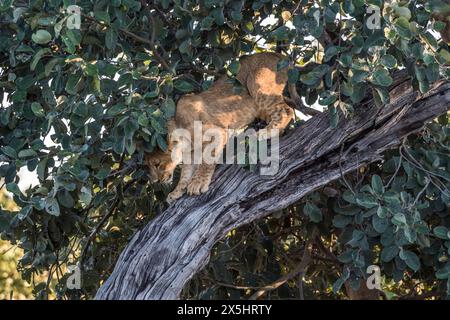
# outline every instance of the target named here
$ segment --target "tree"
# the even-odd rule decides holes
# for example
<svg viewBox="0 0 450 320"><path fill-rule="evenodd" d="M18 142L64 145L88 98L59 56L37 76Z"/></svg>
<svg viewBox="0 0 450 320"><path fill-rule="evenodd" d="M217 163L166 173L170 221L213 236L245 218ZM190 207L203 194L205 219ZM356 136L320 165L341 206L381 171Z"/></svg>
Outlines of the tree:
<svg viewBox="0 0 450 320"><path fill-rule="evenodd" d="M41 284L41 298L53 289L60 298L91 298L111 273L119 255L135 232L111 276L130 285L130 295L137 298L134 286L167 288L167 281L154 282L151 275L158 266L184 255L163 257L169 244L146 243L153 251L145 269L125 280L117 274L134 264L124 258L148 231L163 234L164 221L177 218L177 210L193 204L190 210L198 213L214 204L214 190L199 198L182 199L164 213L167 187L149 184L143 160L144 152L167 148L165 122L174 115L176 102L183 93L205 91L216 75L226 71L231 77L237 73L241 54L264 50L280 51L287 55L278 68L289 68L289 102L301 110L317 101L328 110L305 123L299 121L283 141L292 143L282 154L286 170L264 182L256 174L234 166L220 168L215 176L227 182L236 173L249 198L239 199L240 210L252 211L228 225L219 225L213 239L185 244L187 252L205 257L215 241L210 264L185 287L184 297L260 297L270 292L274 298L341 296L344 283L348 298L363 295L367 265L378 264L384 277L383 292L386 297L447 296L450 281L448 217L449 187L448 83L450 56L448 45L438 34L446 30L445 16L450 12L448 5L442 0L388 3L380 0L308 1L180 1L137 1L131 0L83 2L76 8L71 1L26 1L0 1L0 85L3 89L0 122L0 174L21 210L17 213L0 211L1 236L25 249L20 265L25 280L44 270L60 279L55 289ZM83 286L79 291L66 289L64 266L77 263L82 268ZM25 166L38 174L40 184L22 192L18 187L18 170ZM121 297L109 280L97 297ZM178 284L183 285L207 260L195 266ZM177 297L181 287L172 295L141 293L148 297ZM238 211L231 206L223 212L231 216ZM438 116L436 120L417 133L424 123ZM190 223L187 214L179 214L180 221ZM322 133L311 135L315 123ZM251 183L262 182L261 193ZM197 223L212 223L197 216ZM303 193L297 187L309 182ZM321 140L327 148L313 145ZM298 139L310 135L306 143ZM243 227L258 217L263 219ZM265 216L276 211L284 214Z"/></svg>
<svg viewBox="0 0 450 320"><path fill-rule="evenodd" d="M23 253L22 250L14 250L17 248L12 248L8 242L0 240L0 299L4 300L7 299L28 299L32 297L32 291L29 285L21 279L17 269L17 261ZM0 190L0 203L3 208L10 210L16 209L11 198L8 197L3 190Z"/></svg>

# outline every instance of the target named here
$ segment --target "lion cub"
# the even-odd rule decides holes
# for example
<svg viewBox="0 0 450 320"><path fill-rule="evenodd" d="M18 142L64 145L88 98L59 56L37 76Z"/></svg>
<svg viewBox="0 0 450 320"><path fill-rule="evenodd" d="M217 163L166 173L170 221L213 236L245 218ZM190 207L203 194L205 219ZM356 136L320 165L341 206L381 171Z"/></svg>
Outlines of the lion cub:
<svg viewBox="0 0 450 320"><path fill-rule="evenodd" d="M236 78L248 90L243 90L239 93L234 93L232 84L224 77L220 78L207 90L198 94L189 94L182 97L177 104L177 108L175 118L168 121L168 152L156 151L146 155L146 161L149 168L152 183L159 181L166 183L171 183L174 169L182 160L182 143L192 144L192 155L195 151L194 144L174 135L175 129L183 129L194 136L194 122L201 121L203 133L210 129L214 129L220 136L219 141L213 141L216 145L215 152L221 152L227 141L227 129L243 129L256 119L262 119L268 123L266 129L279 129L281 133L293 118L293 111L285 102L282 94L287 81L287 70L277 71L277 63L283 56L273 53L260 53L241 58L239 71ZM217 163L183 164L179 182L175 189L168 196L167 201L170 203L179 198L186 192L190 195L198 195L207 191ZM259 136L260 139L267 138L264 134Z"/></svg>

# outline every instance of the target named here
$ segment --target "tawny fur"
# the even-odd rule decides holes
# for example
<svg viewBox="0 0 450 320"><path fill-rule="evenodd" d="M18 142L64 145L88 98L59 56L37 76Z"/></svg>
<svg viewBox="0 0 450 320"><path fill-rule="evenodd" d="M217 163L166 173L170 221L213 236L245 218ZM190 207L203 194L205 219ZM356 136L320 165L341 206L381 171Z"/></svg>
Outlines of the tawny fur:
<svg viewBox="0 0 450 320"><path fill-rule="evenodd" d="M207 90L199 94L184 95L178 102L175 119L168 121L168 152L157 151L146 155L146 159L152 181L171 182L174 169L180 161L180 150L177 150L178 142L173 140L172 133L175 128L182 128L188 130L193 137L194 121L202 121L203 131L212 128L220 131L222 136L218 150L222 151L227 141L227 129L243 129L256 119L261 119L267 122L267 129L279 129L281 133L293 118L293 110L284 102L283 91L287 81L287 70L277 71L277 64L282 56L274 53L261 53L240 58L240 69L236 78L245 88L239 93L235 93L232 84L224 77L220 78ZM203 163L198 165L188 164L182 164L180 179L177 186L168 196L167 201L171 202L179 198L186 192L190 195L197 195L207 191L216 165ZM176 160L172 160L172 153L178 155ZM260 138L268 138L264 135L260 134Z"/></svg>

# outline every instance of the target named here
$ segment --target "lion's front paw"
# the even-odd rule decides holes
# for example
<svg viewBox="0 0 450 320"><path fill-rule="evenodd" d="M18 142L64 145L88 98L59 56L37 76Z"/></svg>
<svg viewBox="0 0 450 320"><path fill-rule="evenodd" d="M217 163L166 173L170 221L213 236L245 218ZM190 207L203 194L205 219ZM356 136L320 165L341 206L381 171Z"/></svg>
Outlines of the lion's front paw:
<svg viewBox="0 0 450 320"><path fill-rule="evenodd" d="M168 194L166 201L167 203L171 204L178 199L185 193L177 190L175 190Z"/></svg>
<svg viewBox="0 0 450 320"><path fill-rule="evenodd" d="M210 181L206 179L196 178L194 178L189 184L187 188L187 193L190 195L198 195L207 192L209 188Z"/></svg>

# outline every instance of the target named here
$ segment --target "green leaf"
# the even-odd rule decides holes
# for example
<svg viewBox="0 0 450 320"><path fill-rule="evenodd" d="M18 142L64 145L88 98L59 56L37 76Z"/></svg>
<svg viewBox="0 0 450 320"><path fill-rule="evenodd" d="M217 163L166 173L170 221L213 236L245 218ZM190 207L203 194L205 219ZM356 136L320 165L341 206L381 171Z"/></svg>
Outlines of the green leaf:
<svg viewBox="0 0 450 320"><path fill-rule="evenodd" d="M15 182L11 182L6 185L6 190L10 192L20 198L23 196L21 191L20 190L18 186Z"/></svg>
<svg viewBox="0 0 450 320"><path fill-rule="evenodd" d="M397 61L394 56L390 55L391 54L387 54L382 57L381 58L381 64L390 69L395 67L397 63Z"/></svg>
<svg viewBox="0 0 450 320"><path fill-rule="evenodd" d="M404 17L401 17L397 18L394 25L395 25L395 28L399 35L403 38L409 40L412 38L412 34L410 30L410 24L408 20Z"/></svg>
<svg viewBox="0 0 450 320"><path fill-rule="evenodd" d="M244 24L243 25L243 30L247 33L252 33L254 30L254 26L252 22L250 21L249 21Z"/></svg>
<svg viewBox="0 0 450 320"><path fill-rule="evenodd" d="M82 76L81 72L79 73L70 74L65 87L66 92L70 94L75 95L77 92L77 87L80 82Z"/></svg>
<svg viewBox="0 0 450 320"><path fill-rule="evenodd" d="M351 216L348 216L339 214L334 216L332 222L335 227L342 229L348 225L349 224L350 224L353 219Z"/></svg>
<svg viewBox="0 0 450 320"><path fill-rule="evenodd" d="M117 34L113 29L109 29L106 33L105 38L105 44L108 50L114 50L116 46L118 38Z"/></svg>
<svg viewBox="0 0 450 320"><path fill-rule="evenodd" d="M157 134L156 139L157 143L159 148L163 151L166 152L168 150L168 146L166 141L167 140L162 137L164 136L158 135Z"/></svg>
<svg viewBox="0 0 450 320"><path fill-rule="evenodd" d="M24 149L26 150L21 150L18 155L19 158L25 158L38 156L37 155L36 151L32 150L34 149Z"/></svg>
<svg viewBox="0 0 450 320"><path fill-rule="evenodd" d="M48 53L51 53L51 50L48 48L43 48L39 50L38 51L34 56L32 61L30 65L30 70L33 71L34 71L37 65L37 64L44 55Z"/></svg>
<svg viewBox="0 0 450 320"><path fill-rule="evenodd" d="M420 260L418 256L413 252L408 250L401 250L399 255L402 260L404 260L408 267L415 271L418 271L420 268Z"/></svg>
<svg viewBox="0 0 450 320"><path fill-rule="evenodd" d="M27 205L29 206L24 207L19 211L18 215L18 219L22 221L28 217L31 213L33 211L33 207L31 205Z"/></svg>
<svg viewBox="0 0 450 320"><path fill-rule="evenodd" d="M225 23L224 10L222 7L218 7L220 8L216 8L211 11L211 15L214 17L215 21L216 24L220 26L224 24Z"/></svg>
<svg viewBox="0 0 450 320"><path fill-rule="evenodd" d="M87 63L84 69L85 74L92 77L97 77L99 72L97 64L91 63Z"/></svg>
<svg viewBox="0 0 450 320"><path fill-rule="evenodd" d="M41 104L37 102L33 102L31 105L31 109L34 115L36 115L38 117L44 117L45 115L44 109L43 108Z"/></svg>
<svg viewBox="0 0 450 320"><path fill-rule="evenodd" d="M438 238L446 240L449 240L448 234L449 230L444 226L438 226L433 229L433 232Z"/></svg>
<svg viewBox="0 0 450 320"><path fill-rule="evenodd" d="M384 247L382 250L381 255L381 260L384 262L388 262L395 258L398 255L399 251L399 247L395 245L391 245L393 246Z"/></svg>
<svg viewBox="0 0 450 320"><path fill-rule="evenodd" d="M332 104L337 100L337 96L336 93L327 91L325 91L320 94L320 98L318 102L320 105L327 106Z"/></svg>
<svg viewBox="0 0 450 320"><path fill-rule="evenodd" d="M107 24L111 23L110 22L110 17L108 13L109 12L103 11L95 11L94 13L94 17L98 20Z"/></svg>
<svg viewBox="0 0 450 320"><path fill-rule="evenodd" d="M375 230L376 231L381 234L385 232L389 225L389 220L386 218L381 218L377 215L373 215L372 218L372 224Z"/></svg>
<svg viewBox="0 0 450 320"><path fill-rule="evenodd" d="M389 86L391 85L393 81L387 69L379 69L373 73L371 80L372 83L376 85L385 86Z"/></svg>
<svg viewBox="0 0 450 320"><path fill-rule="evenodd" d="M53 70L53 68L62 60L59 58L53 58L45 65L45 69L44 72L46 77L48 77L51 73Z"/></svg>
<svg viewBox="0 0 450 320"><path fill-rule="evenodd" d="M100 169L95 176L97 179L102 180L106 178L110 174L111 170L112 169L108 167L104 167Z"/></svg>
<svg viewBox="0 0 450 320"><path fill-rule="evenodd" d="M280 59L277 63L277 69L275 70L279 71L283 70L283 69L288 67L290 63L288 59Z"/></svg>
<svg viewBox="0 0 450 320"><path fill-rule="evenodd" d="M60 214L60 208L58 202L55 198L51 197L52 198L47 198L45 201L45 209L48 214L55 216L59 216Z"/></svg>
<svg viewBox="0 0 450 320"><path fill-rule="evenodd" d="M59 203L64 207L68 208L72 208L73 207L75 203L74 200L69 191L65 190L62 190L64 191L58 193L57 198Z"/></svg>
<svg viewBox="0 0 450 320"><path fill-rule="evenodd" d="M82 203L86 206L88 206L91 202L92 198L92 194L90 188L83 186L80 191L80 193L79 198Z"/></svg>
<svg viewBox="0 0 450 320"><path fill-rule="evenodd" d="M71 29L67 29L65 35L66 33L66 36L73 46L76 46L80 44L81 40L81 34L79 30Z"/></svg>
<svg viewBox="0 0 450 320"><path fill-rule="evenodd" d="M328 72L330 67L327 65L320 65L316 67L312 70L312 71L306 74L301 75L299 80L307 85L314 85L318 83L324 75Z"/></svg>
<svg viewBox="0 0 450 320"><path fill-rule="evenodd" d="M32 34L32 41L38 44L45 44L51 41L52 40L52 36L51 35L48 31L44 30L37 30L36 32Z"/></svg>
<svg viewBox="0 0 450 320"><path fill-rule="evenodd" d="M377 215L381 218L386 218L388 215L388 209L385 207L379 206L377 210Z"/></svg>
<svg viewBox="0 0 450 320"><path fill-rule="evenodd" d="M37 172L39 180L43 181L46 177L47 171L47 166L48 158L43 158L38 164L37 168Z"/></svg>
<svg viewBox="0 0 450 320"><path fill-rule="evenodd" d="M338 114L337 109L335 106L331 106L329 107L330 115L330 127L334 129L335 128L336 128L339 122L339 112Z"/></svg>
<svg viewBox="0 0 450 320"><path fill-rule="evenodd" d="M190 92L194 90L194 86L190 83L184 80L178 80L174 82L174 88L178 90L178 91L185 92L185 93Z"/></svg>
<svg viewBox="0 0 450 320"><path fill-rule="evenodd" d="M149 123L149 121L146 113L143 113L139 115L138 120L139 125L143 127L147 127Z"/></svg>
<svg viewBox="0 0 450 320"><path fill-rule="evenodd" d="M338 61L341 65L342 66L346 68L351 66L352 64L352 55L348 53L343 53L345 54L342 54L338 60Z"/></svg>
<svg viewBox="0 0 450 320"><path fill-rule="evenodd" d="M372 174L371 184L372 188L375 192L376 193L380 195L384 193L384 189L383 182L380 176L375 174L373 176Z"/></svg>
<svg viewBox="0 0 450 320"><path fill-rule="evenodd" d="M339 255L337 258L340 262L345 263L350 263L353 259L353 250L347 250L347 251Z"/></svg>
<svg viewBox="0 0 450 320"><path fill-rule="evenodd" d="M374 196L367 194L359 194L356 200L357 204L363 207L370 209L378 206L379 205L378 201Z"/></svg>
<svg viewBox="0 0 450 320"><path fill-rule="evenodd" d="M162 106L162 110L166 119L174 118L176 110L176 106L174 100L170 98L169 98L164 101Z"/></svg>
<svg viewBox="0 0 450 320"><path fill-rule="evenodd" d="M6 155L13 159L17 157L17 153L15 149L9 146L5 146L1 148L2 152Z"/></svg>
<svg viewBox="0 0 450 320"><path fill-rule="evenodd" d="M441 280L450 278L450 265L447 266L442 268L436 271L436 278Z"/></svg>
<svg viewBox="0 0 450 320"><path fill-rule="evenodd" d="M325 49L325 54L324 61L327 62L330 60L341 51L341 48L336 46L330 46Z"/></svg>
<svg viewBox="0 0 450 320"><path fill-rule="evenodd" d="M376 105L379 107L389 103L390 101L390 97L389 93L386 89L378 87L375 87L374 97Z"/></svg>
<svg viewBox="0 0 450 320"><path fill-rule="evenodd" d="M290 30L287 26L281 26L274 31L273 30L272 35L275 39L277 41L289 40L289 36Z"/></svg>
<svg viewBox="0 0 450 320"><path fill-rule="evenodd" d="M237 75L240 69L240 63L237 61L232 61L228 67L228 71L233 75Z"/></svg>
<svg viewBox="0 0 450 320"><path fill-rule="evenodd" d="M127 108L124 104L120 103L114 105L108 109L107 114L111 116L115 116L122 112L126 110Z"/></svg>
<svg viewBox="0 0 450 320"><path fill-rule="evenodd" d="M317 223L321 221L322 221L322 213L320 209L314 204L308 201L304 207L304 213L309 217L311 221Z"/></svg>
<svg viewBox="0 0 450 320"><path fill-rule="evenodd" d="M403 213L398 213L394 215L391 221L392 221L392 223L398 226L402 226L407 224L406 217Z"/></svg>

